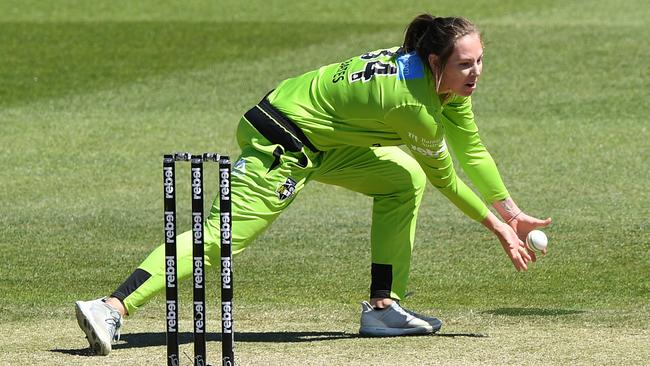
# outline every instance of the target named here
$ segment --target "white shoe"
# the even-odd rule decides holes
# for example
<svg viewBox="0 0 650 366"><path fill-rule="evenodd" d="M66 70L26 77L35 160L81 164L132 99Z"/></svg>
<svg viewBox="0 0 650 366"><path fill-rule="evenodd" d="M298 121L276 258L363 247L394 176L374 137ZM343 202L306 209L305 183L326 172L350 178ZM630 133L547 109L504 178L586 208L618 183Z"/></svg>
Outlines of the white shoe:
<svg viewBox="0 0 650 366"><path fill-rule="evenodd" d="M442 321L437 318L424 315L405 309L403 310L415 317L425 321L426 322L432 326L433 332L434 333L435 333L440 330L440 329L442 325Z"/></svg>
<svg viewBox="0 0 650 366"><path fill-rule="evenodd" d="M374 309L366 300L362 304L361 324L359 334L367 336L394 336L424 334L429 334L440 329L441 321L435 330L433 325L401 307L397 301L393 301L389 307L382 309Z"/></svg>
<svg viewBox="0 0 650 366"><path fill-rule="evenodd" d="M119 312L101 299L89 301L78 301L75 303L77 320L80 327L85 333L91 349L98 355L108 355L112 349L112 342L119 340L120 333L119 331L122 324L122 318Z"/></svg>

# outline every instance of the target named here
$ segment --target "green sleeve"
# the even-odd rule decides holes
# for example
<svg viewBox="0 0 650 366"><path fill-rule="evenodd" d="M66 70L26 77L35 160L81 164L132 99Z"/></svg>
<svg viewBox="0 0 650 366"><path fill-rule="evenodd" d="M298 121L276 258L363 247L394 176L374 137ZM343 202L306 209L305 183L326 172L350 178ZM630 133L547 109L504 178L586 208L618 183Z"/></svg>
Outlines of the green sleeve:
<svg viewBox="0 0 650 366"><path fill-rule="evenodd" d="M474 118L470 97L454 97L442 110L442 120L445 130L445 137L450 147L464 171L478 190L485 201L489 203L507 198L509 194L503 182L493 159L482 142Z"/></svg>
<svg viewBox="0 0 650 366"><path fill-rule="evenodd" d="M385 121L395 129L420 165L431 183L436 188L456 206L469 217L477 221L483 220L487 215L488 209L482 201L456 174L451 157L447 151L444 139L444 131L436 122L433 116L437 111L431 110L420 104L413 105L405 105L394 108L385 116Z"/></svg>

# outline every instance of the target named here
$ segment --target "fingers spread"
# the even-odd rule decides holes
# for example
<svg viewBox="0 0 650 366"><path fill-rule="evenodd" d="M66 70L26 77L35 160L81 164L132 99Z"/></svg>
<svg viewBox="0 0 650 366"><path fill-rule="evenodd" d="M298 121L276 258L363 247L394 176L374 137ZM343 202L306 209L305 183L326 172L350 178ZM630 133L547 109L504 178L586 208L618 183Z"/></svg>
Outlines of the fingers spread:
<svg viewBox="0 0 650 366"><path fill-rule="evenodd" d="M521 245L519 250L521 256L525 262L531 261L532 260L531 256L526 248L522 246Z"/></svg>
<svg viewBox="0 0 650 366"><path fill-rule="evenodd" d="M526 262L520 257L520 265L522 270L525 271L528 269Z"/></svg>
<svg viewBox="0 0 650 366"><path fill-rule="evenodd" d="M527 266L526 261L518 252L519 251L514 251L512 256L511 259L517 271L527 270Z"/></svg>

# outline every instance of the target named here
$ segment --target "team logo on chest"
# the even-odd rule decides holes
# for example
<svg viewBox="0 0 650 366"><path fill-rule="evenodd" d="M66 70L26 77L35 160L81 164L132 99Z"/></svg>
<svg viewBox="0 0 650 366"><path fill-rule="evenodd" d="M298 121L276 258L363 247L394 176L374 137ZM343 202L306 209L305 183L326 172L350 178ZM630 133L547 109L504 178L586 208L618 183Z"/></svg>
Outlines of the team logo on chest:
<svg viewBox="0 0 650 366"><path fill-rule="evenodd" d="M288 177L284 183L279 186L276 190L276 192L280 201L283 201L290 197L294 194L297 182L292 179L293 178Z"/></svg>

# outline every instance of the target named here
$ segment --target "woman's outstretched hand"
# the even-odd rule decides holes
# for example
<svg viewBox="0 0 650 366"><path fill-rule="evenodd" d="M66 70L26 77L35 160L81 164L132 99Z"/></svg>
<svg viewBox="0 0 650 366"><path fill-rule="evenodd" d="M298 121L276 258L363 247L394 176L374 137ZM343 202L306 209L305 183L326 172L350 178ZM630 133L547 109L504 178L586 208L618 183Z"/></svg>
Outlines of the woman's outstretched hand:
<svg viewBox="0 0 650 366"><path fill-rule="evenodd" d="M493 206L497 211L501 217L514 231L520 240L525 243L528 234L533 230L546 227L551 224L552 220L550 217L546 219L538 219L524 213L517 205L512 198L508 197L506 199L494 202ZM536 257L535 252L527 248L525 248L532 259L532 261L536 261ZM546 255L546 249L541 254Z"/></svg>
<svg viewBox="0 0 650 366"><path fill-rule="evenodd" d="M517 271L524 271L528 269L528 263L535 260L534 253L533 255L527 250L523 241L518 236L514 229L510 226L500 221L495 215L490 212L486 218L482 222L482 224L496 235L506 253Z"/></svg>
<svg viewBox="0 0 650 366"><path fill-rule="evenodd" d="M522 212L511 220L508 224L517 234L518 238L525 243L527 235L533 230L540 229L548 226L552 223L552 219L550 217L545 219L538 219ZM537 260L535 259L535 253L531 250L527 248L529 254L533 257L533 261ZM546 249L541 252L544 256L546 253Z"/></svg>

